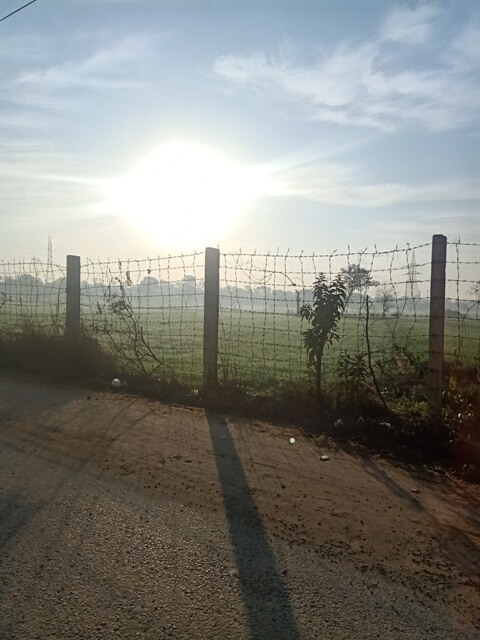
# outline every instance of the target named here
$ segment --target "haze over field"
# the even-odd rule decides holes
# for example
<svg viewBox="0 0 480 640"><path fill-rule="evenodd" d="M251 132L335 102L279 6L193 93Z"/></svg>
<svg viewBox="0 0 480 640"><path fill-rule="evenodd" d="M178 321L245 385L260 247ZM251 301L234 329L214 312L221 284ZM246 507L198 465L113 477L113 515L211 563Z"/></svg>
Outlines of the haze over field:
<svg viewBox="0 0 480 640"><path fill-rule="evenodd" d="M480 243L479 201L480 9L476 1L402 2L265 1L261 2L144 0L40 0L0 24L0 219L2 227L0 258L46 257L47 236L53 236L55 260L63 263L64 255L141 257L219 246L224 250L324 251L412 245L428 242L433 232ZM16 0L3 0L2 16L20 6Z"/></svg>

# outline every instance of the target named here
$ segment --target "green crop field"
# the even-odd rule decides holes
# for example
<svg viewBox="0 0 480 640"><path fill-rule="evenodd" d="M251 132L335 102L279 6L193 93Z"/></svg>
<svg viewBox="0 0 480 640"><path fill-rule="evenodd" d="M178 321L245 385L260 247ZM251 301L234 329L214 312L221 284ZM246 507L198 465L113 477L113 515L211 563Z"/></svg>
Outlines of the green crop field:
<svg viewBox="0 0 480 640"><path fill-rule="evenodd" d="M85 332L95 338L116 358L126 371L137 365L140 359L147 372L156 369L157 374L195 385L201 383L203 351L203 308L169 308L142 310L129 317L123 314L101 313L90 307L82 308L82 320ZM305 380L308 375L306 355L302 342L302 332L309 326L295 314L270 313L222 309L220 314L218 363L220 381L234 380L260 390ZM428 352L428 318L411 316L395 317L371 316L369 326L372 361L377 364L392 359L395 347L426 360ZM0 331L7 333L36 330L61 333L64 325L64 309L24 305L20 308L4 305L0 311ZM480 347L480 320L472 319L461 320L447 319L445 325L445 358L466 364L478 363ZM345 351L352 355L366 353L365 318L347 314L341 321L339 327L340 340L327 349L325 356L326 379L334 379L340 352Z"/></svg>
<svg viewBox="0 0 480 640"><path fill-rule="evenodd" d="M270 315L239 313L221 315L219 341L220 375L242 380L255 386L266 386L305 379L307 372L306 354L302 342L302 332L309 326L296 315ZM428 359L428 318L401 317L370 317L369 332L372 359L373 363L384 362L392 358L395 348L407 350L409 355ZM459 324L456 320L447 320L445 327L445 352L447 358L471 365L479 359L480 337L480 321L470 321ZM346 315L339 325L340 340L327 349L325 356L326 378L334 378L340 352L345 351L351 355L367 353L365 319Z"/></svg>
<svg viewBox="0 0 480 640"><path fill-rule="evenodd" d="M307 361L301 333L309 326L296 315L222 310L220 314L218 360L220 381L236 381L260 390L308 379ZM162 365L159 371L188 383L200 384L202 375L203 345L203 309L166 309L139 313L138 321L146 341ZM372 361L376 363L391 359L396 346L421 359L426 359L428 354L428 318L408 316L398 318L392 317L371 316L369 326ZM478 361L480 344L480 320L459 321L447 318L445 325L445 354L448 359L468 364ZM339 327L340 339L327 349L325 356L326 379L334 379L339 353L345 351L352 355L361 353L366 354L365 319L357 316L344 316ZM106 321L109 333L128 350L129 346L129 324L111 315ZM101 327L97 334L100 341L110 349L114 346ZM152 367L159 363L145 357Z"/></svg>

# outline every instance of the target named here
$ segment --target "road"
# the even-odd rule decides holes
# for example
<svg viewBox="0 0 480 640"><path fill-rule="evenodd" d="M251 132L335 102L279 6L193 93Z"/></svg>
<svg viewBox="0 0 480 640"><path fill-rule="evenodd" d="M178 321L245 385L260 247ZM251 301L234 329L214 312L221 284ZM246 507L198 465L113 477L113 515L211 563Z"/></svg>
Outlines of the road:
<svg viewBox="0 0 480 640"><path fill-rule="evenodd" d="M11 640L142 638L147 639L371 639L478 639L480 635L480 489L424 469L395 466L382 459L346 451L325 438L308 438L293 429L183 408L113 392L97 392L2 378L0 382L0 638Z"/></svg>

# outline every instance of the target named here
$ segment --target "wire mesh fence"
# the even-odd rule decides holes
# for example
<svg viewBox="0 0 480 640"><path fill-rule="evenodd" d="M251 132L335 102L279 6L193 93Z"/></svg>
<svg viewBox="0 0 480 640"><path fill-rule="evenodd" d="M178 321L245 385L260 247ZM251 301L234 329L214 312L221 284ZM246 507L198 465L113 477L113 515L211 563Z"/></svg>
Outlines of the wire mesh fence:
<svg viewBox="0 0 480 640"><path fill-rule="evenodd" d="M66 268L58 265L44 263L35 259L27 261L0 262L0 311L1 333L6 334L18 334L22 332L41 332L52 335L62 335L65 327L66 299Z"/></svg>
<svg viewBox="0 0 480 640"><path fill-rule="evenodd" d="M219 360L221 378L235 377L256 387L289 384L303 380L308 376L306 353L303 344L303 333L307 327L301 315L302 305L312 302L312 286L318 275L324 272L329 282L339 274L346 284L346 305L339 329L339 340L325 352L325 366L327 377L334 380L343 353L362 359L367 355L367 332L371 345L371 356L380 368L393 361L428 353L428 334L430 267L431 244L386 251L288 255L231 253L222 255L220 299L221 303Z"/></svg>
<svg viewBox="0 0 480 640"><path fill-rule="evenodd" d="M194 253L189 255L153 259L117 261L87 261L82 268L81 309L83 331L89 336L96 338L107 351L118 358L128 370L149 375L155 375L164 379L200 384L202 374L204 253Z"/></svg>
<svg viewBox="0 0 480 640"><path fill-rule="evenodd" d="M372 361L378 374L386 379L393 373L406 373L413 365L426 367L429 345L431 243L385 251L368 251L322 254L220 253L218 376L220 382L235 382L262 391L307 384L310 376L303 335L308 326L301 313L302 306L312 302L312 285L321 272L330 281L340 274L346 284L346 307L339 324L339 339L326 349L324 361L326 380L334 382L343 376L345 363ZM95 340L126 370L199 386L202 381L204 320L205 253L137 260L83 260L81 270L80 304L82 332ZM66 310L66 268L33 260L0 263L0 332L5 335L28 331L59 335L64 334ZM476 365L480 360L480 244L458 242L448 244L445 310L445 357L457 365Z"/></svg>
<svg viewBox="0 0 480 640"><path fill-rule="evenodd" d="M445 325L445 356L453 362L460 365L475 362L480 363L480 244L456 241L448 244L446 276Z"/></svg>

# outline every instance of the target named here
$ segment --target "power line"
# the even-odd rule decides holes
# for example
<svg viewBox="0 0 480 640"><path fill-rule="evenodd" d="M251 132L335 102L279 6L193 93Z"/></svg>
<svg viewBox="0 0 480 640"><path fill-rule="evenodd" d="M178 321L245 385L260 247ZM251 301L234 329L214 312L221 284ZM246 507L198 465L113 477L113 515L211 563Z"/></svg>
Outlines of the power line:
<svg viewBox="0 0 480 640"><path fill-rule="evenodd" d="M0 22L7 19L8 18L37 1L35 0L31 0L31 1L22 6L10 13L1 18L0 17Z"/></svg>

